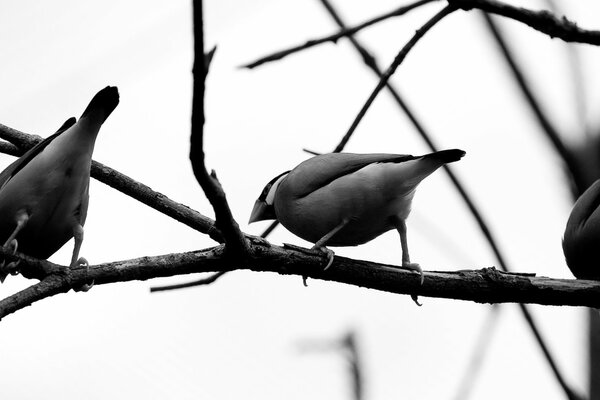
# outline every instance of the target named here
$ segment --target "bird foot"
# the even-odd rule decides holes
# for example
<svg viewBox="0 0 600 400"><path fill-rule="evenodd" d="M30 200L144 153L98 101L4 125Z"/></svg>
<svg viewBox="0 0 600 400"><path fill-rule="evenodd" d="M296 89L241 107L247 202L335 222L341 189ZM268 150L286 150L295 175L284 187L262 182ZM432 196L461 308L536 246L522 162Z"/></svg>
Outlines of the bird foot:
<svg viewBox="0 0 600 400"><path fill-rule="evenodd" d="M316 246L316 245L311 248L311 250L315 251L319 251L323 253L327 256L327 263L323 270L324 271L326 271L332 264L334 259L335 253L331 250L326 247L322 246Z"/></svg>
<svg viewBox="0 0 600 400"><path fill-rule="evenodd" d="M403 263L401 268L405 269L410 270L420 275L420 280L421 286L424 282L424 277L422 269L419 264L415 263Z"/></svg>
<svg viewBox="0 0 600 400"><path fill-rule="evenodd" d="M419 264L415 263L405 262L403 262L402 267L403 269L407 269L412 271L420 275L420 284L423 285L424 281L424 277L422 269ZM411 295L411 299L414 301L417 306L423 306L421 305L423 304L418 301L418 296L416 295Z"/></svg>
<svg viewBox="0 0 600 400"><path fill-rule="evenodd" d="M89 264L87 260L85 258L81 257L72 265L71 264L71 268L76 267L85 267L87 272L89 272ZM94 285L94 280L92 280L91 283L86 283L78 287L73 287L74 291L79 292L86 292L90 290Z"/></svg>
<svg viewBox="0 0 600 400"><path fill-rule="evenodd" d="M19 274L18 264L20 264L20 260L10 262L6 265L6 260L2 260L0 264L0 283L3 283L6 278L9 274L13 276ZM4 244L3 248L7 252L14 254L16 253L18 247L18 243L16 239L12 239L12 240Z"/></svg>

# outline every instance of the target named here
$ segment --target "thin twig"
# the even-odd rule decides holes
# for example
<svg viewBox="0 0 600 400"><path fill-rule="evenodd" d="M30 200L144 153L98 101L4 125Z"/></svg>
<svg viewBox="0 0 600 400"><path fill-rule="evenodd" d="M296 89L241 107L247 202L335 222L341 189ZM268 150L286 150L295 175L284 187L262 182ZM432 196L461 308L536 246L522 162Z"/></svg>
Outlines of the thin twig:
<svg viewBox="0 0 600 400"><path fill-rule="evenodd" d="M360 122L375 99L380 92L386 85L389 79L400 65L414 45L434 26L445 17L457 9L452 6L446 6L436 14L420 28L416 31L414 35L396 56L392 63L382 75L377 85L357 115L341 142L338 148L343 148L351 137ZM341 151L336 148L335 152Z"/></svg>
<svg viewBox="0 0 600 400"><path fill-rule="evenodd" d="M340 38L354 35L361 30L380 22L393 17L401 16L414 9L436 0L419 0L405 6L402 6L392 11L366 21L353 27L345 28L334 34L321 38L308 40L304 44L298 45L288 49L282 50L258 59L252 62L240 66L240 68L246 68L251 69L266 63L279 60L287 56L310 48L324 43L331 42L336 43Z"/></svg>
<svg viewBox="0 0 600 400"><path fill-rule="evenodd" d="M217 227L222 233L231 255L243 257L247 250L246 240L232 214L226 199L226 196L213 170L210 176L205 165L205 158L203 146L204 124L205 120L204 107L205 81L209 63L205 55L204 48L202 5L202 0L194 0L193 5L194 27L194 48L195 60L193 70L193 98L191 124L190 153L190 159L195 177L205 193L215 212Z"/></svg>
<svg viewBox="0 0 600 400"><path fill-rule="evenodd" d="M306 276L316 279L336 282L393 293L471 301L481 303L499 303L512 302L551 305L582 306L600 308L600 281L565 279L555 279L516 274L507 274L493 268L486 268L479 270L463 270L454 272L438 271L424 271L425 280L422 285L419 275L394 265L382 264L336 256L331 267L323 271L323 257L307 249L275 246L262 239L250 239L248 259L239 262L226 255L224 245L203 250L134 259L76 268L63 267L63 273L57 272L42 278L43 282L54 276L67 281L59 288L40 293L32 290L17 297L13 296L0 301L0 318L40 300L92 280L98 285L195 273L228 271L242 269L260 272L274 272L287 275Z"/></svg>
<svg viewBox="0 0 600 400"><path fill-rule="evenodd" d="M206 234L218 243L222 243L223 239L213 220L182 204L174 201L163 194L155 191L149 187L125 175L120 172L98 162L92 160L91 176L101 182L129 196L154 209L202 233ZM0 137L14 144L18 150L17 155L21 155L43 139L39 136L27 134L1 124L0 125Z"/></svg>
<svg viewBox="0 0 600 400"><path fill-rule="evenodd" d="M478 9L487 12L503 16L523 23L534 29L546 34L552 38L556 37L561 39L566 42L574 42L585 43L595 45L600 45L600 31L585 30L578 27L577 24L567 19L566 17L558 18L553 14L546 10L535 11L511 5L493 0L448 0L449 4L467 11L474 9Z"/></svg>
<svg viewBox="0 0 600 400"><path fill-rule="evenodd" d="M155 286L150 288L150 293L154 292L175 290L205 285L209 285L213 283L229 271L220 271L203 278L198 279L193 281L175 284L169 285L159 286Z"/></svg>

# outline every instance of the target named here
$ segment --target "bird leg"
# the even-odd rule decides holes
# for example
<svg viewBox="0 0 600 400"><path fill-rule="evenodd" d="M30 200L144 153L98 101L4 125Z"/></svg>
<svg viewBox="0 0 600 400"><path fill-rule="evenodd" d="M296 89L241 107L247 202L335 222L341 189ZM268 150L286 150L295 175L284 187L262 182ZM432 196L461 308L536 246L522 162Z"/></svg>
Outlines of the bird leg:
<svg viewBox="0 0 600 400"><path fill-rule="evenodd" d="M330 267L333 262L334 256L334 252L326 247L325 246L327 242L349 222L349 219L344 219L341 223L334 228L315 243L311 250L319 250L327 255L327 263L323 271L326 271ZM307 277L303 275L303 282L304 286L307 286Z"/></svg>
<svg viewBox="0 0 600 400"><path fill-rule="evenodd" d="M324 271L328 269L331 265L333 261L334 252L329 249L325 247L326 243L338 232L345 226L348 224L349 220L348 218L344 218L340 224L335 227L329 232L322 237L322 238L318 240L312 248L312 250L319 250L327 254L328 262L325 267Z"/></svg>
<svg viewBox="0 0 600 400"><path fill-rule="evenodd" d="M410 258L408 249L407 238L407 230L406 223L404 219L396 218L396 227L399 233L400 237L402 252L402 268L412 270L420 275L420 282L422 286L424 282L424 276L421 268L419 264L410 262ZM419 306L421 305L418 301L418 296L414 295L411 295L412 300Z"/></svg>
<svg viewBox="0 0 600 400"><path fill-rule="evenodd" d="M18 247L18 242L16 238L17 234L25 227L29 219L29 214L24 210L19 210L16 215L16 225L15 229L3 245L3 249L15 255ZM2 260L2 263L0 265L0 283L2 283L5 279L8 274L14 275L18 274L18 266L20 262L19 260L10 262L5 267L5 260Z"/></svg>
<svg viewBox="0 0 600 400"><path fill-rule="evenodd" d="M83 257L79 258L79 254L83 240L84 234L83 226L77 222L73 227L74 243L74 248L70 265L70 268L79 267L85 267L88 272L89 270L89 264L87 260ZM80 291L87 292L94 286L94 282L92 279L91 283L86 283L81 286L73 289L78 292Z"/></svg>

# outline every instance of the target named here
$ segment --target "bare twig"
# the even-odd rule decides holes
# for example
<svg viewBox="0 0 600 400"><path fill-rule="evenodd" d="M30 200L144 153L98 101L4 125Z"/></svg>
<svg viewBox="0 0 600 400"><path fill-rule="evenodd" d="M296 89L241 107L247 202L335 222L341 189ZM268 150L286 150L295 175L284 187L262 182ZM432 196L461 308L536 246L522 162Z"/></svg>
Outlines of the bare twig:
<svg viewBox="0 0 600 400"><path fill-rule="evenodd" d="M202 233L208 234L215 241L222 243L223 239L213 220L186 206L177 202L139 182L113 169L98 162L92 161L91 176L101 182L174 219ZM0 137L13 143L18 149L18 155L22 155L27 150L42 140L39 136L27 134L0 124Z"/></svg>
<svg viewBox="0 0 600 400"><path fill-rule="evenodd" d="M196 57L193 69L194 82L193 87L193 99L191 123L190 154L190 159L195 177L205 193L215 212L216 218L216 225L223 235L225 242L228 246L228 252L233 256L243 257L247 251L247 245L246 240L232 214L226 199L226 196L218 180L214 171L209 175L205 165L205 159L203 145L204 121L205 123L204 106L205 82L209 62L205 56L204 47L202 11L202 0L195 0L193 4L194 26L194 53Z"/></svg>
<svg viewBox="0 0 600 400"><path fill-rule="evenodd" d="M266 63L279 60L287 56L327 42L332 42L336 43L340 38L353 35L361 30L387 19L395 17L401 16L414 9L436 0L419 0L405 6L402 6L392 11L371 19L353 27L345 28L334 34L321 38L309 40L303 44L277 52L240 66L240 68L246 68L251 69Z"/></svg>
<svg viewBox="0 0 600 400"><path fill-rule="evenodd" d="M382 89L386 86L387 82L405 58L408 53L421 38L434 26L445 17L457 9L452 6L447 6L437 13L420 28L416 31L414 35L396 56L392 63L382 75L377 85L357 115L355 119L337 148L343 148L351 137L360 122L375 99ZM341 151L336 148L335 152Z"/></svg>
<svg viewBox="0 0 600 400"><path fill-rule="evenodd" d="M509 18L523 23L534 29L546 34L552 38L556 37L561 39L566 42L574 42L585 43L595 45L600 45L600 31L585 30L578 27L577 24L567 19L566 17L558 18L553 14L546 10L535 11L514 6L493 0L448 0L449 4L467 11L473 9L477 9Z"/></svg>
<svg viewBox="0 0 600 400"><path fill-rule="evenodd" d="M308 276L314 279L337 282L394 293L472 301L480 303L497 303L514 302L553 305L582 306L600 308L600 282L595 281L536 277L526 274L507 274L492 268L451 272L424 272L425 280L422 285L419 276L413 272L394 266L336 256L331 267L324 272L322 257L307 249L287 248L272 245L260 238L250 239L248 258L240 263L226 255L224 245L197 251L133 259L90 266L89 270L84 267L68 269L62 266L61 271L38 277L47 282L50 276L57 276L65 280L59 287L40 293L35 289L0 301L0 318L42 299L78 286L93 279L96 285L204 272L216 272L243 269L262 272L274 272L287 275Z"/></svg>
<svg viewBox="0 0 600 400"><path fill-rule="evenodd" d="M150 292L154 292L175 290L205 285L209 285L213 283L229 271L221 271L212 274L207 277L204 277L193 281L175 284L162 286L155 286L150 288Z"/></svg>

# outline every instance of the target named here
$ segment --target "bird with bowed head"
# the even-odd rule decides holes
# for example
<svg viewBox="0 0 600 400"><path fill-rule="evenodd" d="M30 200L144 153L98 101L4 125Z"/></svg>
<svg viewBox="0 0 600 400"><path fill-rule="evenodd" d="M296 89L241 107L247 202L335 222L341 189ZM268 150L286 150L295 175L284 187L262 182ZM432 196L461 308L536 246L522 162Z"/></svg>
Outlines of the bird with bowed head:
<svg viewBox="0 0 600 400"><path fill-rule="evenodd" d="M579 279L587 279L600 280L600 180L597 180L581 195L574 205L567 222L562 245L567 264L574 276Z"/></svg>
<svg viewBox="0 0 600 400"><path fill-rule="evenodd" d="M87 266L87 261L79 256L84 234L83 226L86 219L88 207L91 160L96 138L102 125L119 103L119 94L117 88L109 86L97 92L77 122L75 118L68 119L57 132L36 145L0 173L0 241L5 249L13 253L17 251L36 258L47 259L62 247L69 239L74 238L74 246L70 266ZM6 266L4 262L0 264L0 281L4 280L8 273L16 274L18 263L10 263ZM91 286L86 284L79 290L87 290Z"/></svg>
<svg viewBox="0 0 600 400"><path fill-rule="evenodd" d="M410 212L415 189L422 180L445 164L457 161L465 155L464 150L450 149L419 156L391 154L368 154L334 153L319 155L304 161L292 170L278 175L267 184L256 201L248 223L270 219L275 219L297 236L314 244L312 249L325 252L328 256L327 269L333 261L333 252L324 246L356 246L367 242L394 228L399 232L402 252L402 267L419 273L423 282L422 270L418 264L411 262L408 249L406 220Z"/></svg>

